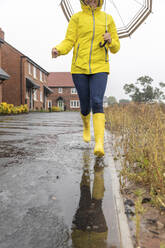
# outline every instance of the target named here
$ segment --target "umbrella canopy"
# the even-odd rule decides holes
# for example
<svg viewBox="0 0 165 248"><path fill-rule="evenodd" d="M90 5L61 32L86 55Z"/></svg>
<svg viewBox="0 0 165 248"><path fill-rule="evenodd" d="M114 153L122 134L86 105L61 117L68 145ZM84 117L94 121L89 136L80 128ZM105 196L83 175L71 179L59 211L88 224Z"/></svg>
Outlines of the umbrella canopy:
<svg viewBox="0 0 165 248"><path fill-rule="evenodd" d="M111 14L116 23L118 35L119 35L119 38L123 38L131 36L133 32L135 32L137 28L141 25L152 11L152 0L104 0L104 6L103 8L106 13ZM80 0L62 0L60 4L64 14L67 20L69 21L72 15L77 12L82 10L81 9Z"/></svg>

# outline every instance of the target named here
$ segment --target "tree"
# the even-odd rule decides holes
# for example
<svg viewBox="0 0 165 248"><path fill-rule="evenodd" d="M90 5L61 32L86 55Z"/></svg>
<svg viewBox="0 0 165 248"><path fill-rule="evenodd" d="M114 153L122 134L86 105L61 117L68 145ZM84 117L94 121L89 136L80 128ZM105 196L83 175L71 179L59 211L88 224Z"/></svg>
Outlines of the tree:
<svg viewBox="0 0 165 248"><path fill-rule="evenodd" d="M147 76L142 76L138 78L136 83L134 84L125 84L123 88L124 89L126 94L131 94L129 95L132 99L132 101L139 102L152 102L157 100L160 101L165 99L165 96L163 92L160 88L155 87L154 89L151 84L152 84L153 80L151 77ZM159 85L162 89L163 88L165 87L165 83L161 82L160 81Z"/></svg>
<svg viewBox="0 0 165 248"><path fill-rule="evenodd" d="M116 104L117 102L116 98L113 96L109 96L108 99L108 105Z"/></svg>
<svg viewBox="0 0 165 248"><path fill-rule="evenodd" d="M130 102L130 100L126 99L120 99L119 102L121 104L126 104Z"/></svg>

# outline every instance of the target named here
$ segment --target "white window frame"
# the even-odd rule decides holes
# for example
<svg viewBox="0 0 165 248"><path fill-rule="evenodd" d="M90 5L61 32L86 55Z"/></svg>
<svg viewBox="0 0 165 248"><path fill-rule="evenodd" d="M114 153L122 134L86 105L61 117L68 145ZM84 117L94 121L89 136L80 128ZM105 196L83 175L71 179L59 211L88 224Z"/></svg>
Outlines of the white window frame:
<svg viewBox="0 0 165 248"><path fill-rule="evenodd" d="M63 88L58 88L58 93L61 94L63 93Z"/></svg>
<svg viewBox="0 0 165 248"><path fill-rule="evenodd" d="M26 98L24 99L29 99L29 92L27 88L26 90Z"/></svg>
<svg viewBox="0 0 165 248"><path fill-rule="evenodd" d="M28 72L31 76L32 74L31 65L32 64L28 63Z"/></svg>
<svg viewBox="0 0 165 248"><path fill-rule="evenodd" d="M41 70L40 73L40 81L43 82L43 75Z"/></svg>
<svg viewBox="0 0 165 248"><path fill-rule="evenodd" d="M34 89L33 96L34 94L34 101L37 101L37 89Z"/></svg>
<svg viewBox="0 0 165 248"><path fill-rule="evenodd" d="M80 108L80 101L78 100L70 100L70 108Z"/></svg>
<svg viewBox="0 0 165 248"><path fill-rule="evenodd" d="M40 91L40 102L43 102L43 93L44 92Z"/></svg>
<svg viewBox="0 0 165 248"><path fill-rule="evenodd" d="M71 94L77 94L77 92L76 88L71 88Z"/></svg>
<svg viewBox="0 0 165 248"><path fill-rule="evenodd" d="M47 75L43 74L43 81L46 82L46 76Z"/></svg>
<svg viewBox="0 0 165 248"><path fill-rule="evenodd" d="M52 108L52 100L48 100L48 108Z"/></svg>
<svg viewBox="0 0 165 248"><path fill-rule="evenodd" d="M37 69L34 65L33 67L33 76L36 80L37 78Z"/></svg>

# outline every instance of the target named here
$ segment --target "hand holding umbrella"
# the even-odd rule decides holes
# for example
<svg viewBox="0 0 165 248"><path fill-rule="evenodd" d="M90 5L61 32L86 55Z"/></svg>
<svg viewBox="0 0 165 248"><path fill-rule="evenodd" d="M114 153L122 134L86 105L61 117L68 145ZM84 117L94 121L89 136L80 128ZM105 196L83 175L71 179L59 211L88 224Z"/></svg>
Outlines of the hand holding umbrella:
<svg viewBox="0 0 165 248"><path fill-rule="evenodd" d="M105 42L106 40L110 45L112 38L111 40L111 36L110 33L106 32L103 36Z"/></svg>
<svg viewBox="0 0 165 248"><path fill-rule="evenodd" d="M104 43L102 44L101 42L99 43L100 47L104 47L108 41L109 45L110 44L112 40L111 37L110 32L109 34L106 30L105 34L103 34Z"/></svg>

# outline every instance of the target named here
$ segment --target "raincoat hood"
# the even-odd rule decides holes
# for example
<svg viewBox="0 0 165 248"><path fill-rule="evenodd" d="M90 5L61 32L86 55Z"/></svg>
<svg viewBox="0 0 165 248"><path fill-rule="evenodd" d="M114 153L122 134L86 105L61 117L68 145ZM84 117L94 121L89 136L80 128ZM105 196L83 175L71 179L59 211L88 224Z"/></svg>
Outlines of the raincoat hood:
<svg viewBox="0 0 165 248"><path fill-rule="evenodd" d="M85 0L80 0L82 10L87 10L92 8L90 6L85 4L84 1ZM97 5L96 10L101 10L102 6L103 6L104 0L98 0L98 7Z"/></svg>

